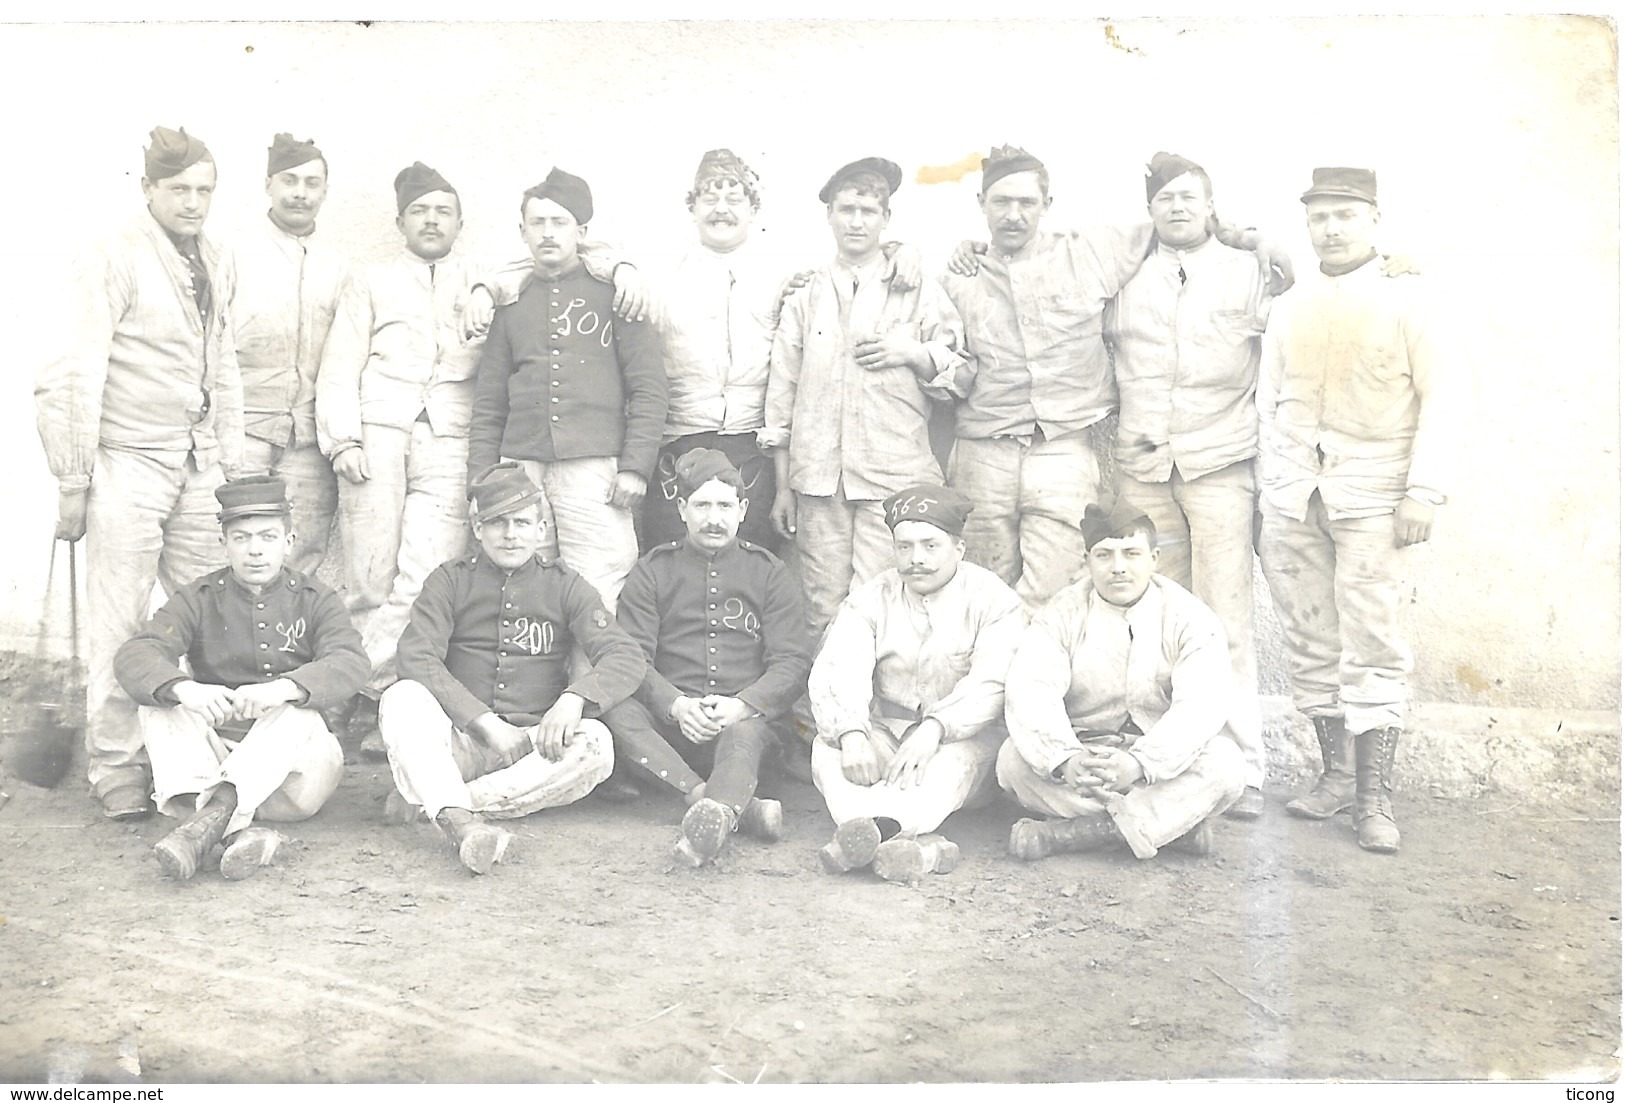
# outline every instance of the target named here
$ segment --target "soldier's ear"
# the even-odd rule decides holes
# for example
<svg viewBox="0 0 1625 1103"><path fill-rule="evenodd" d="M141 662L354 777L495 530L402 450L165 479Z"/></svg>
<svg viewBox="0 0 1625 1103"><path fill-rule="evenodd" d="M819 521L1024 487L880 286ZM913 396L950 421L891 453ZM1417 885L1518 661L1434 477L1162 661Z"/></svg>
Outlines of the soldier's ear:
<svg viewBox="0 0 1625 1103"><path fill-rule="evenodd" d="M745 497L739 497L739 505L740 513L743 514L748 511L749 499Z"/></svg>

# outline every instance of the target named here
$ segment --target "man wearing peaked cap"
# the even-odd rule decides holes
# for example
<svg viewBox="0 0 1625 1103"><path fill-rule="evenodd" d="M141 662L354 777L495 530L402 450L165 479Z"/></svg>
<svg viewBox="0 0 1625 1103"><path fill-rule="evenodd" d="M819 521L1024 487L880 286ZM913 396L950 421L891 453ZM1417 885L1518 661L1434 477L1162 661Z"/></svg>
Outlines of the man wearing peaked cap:
<svg viewBox="0 0 1625 1103"><path fill-rule="evenodd" d="M338 477L338 514L345 552L346 595L374 668L368 683L349 711L350 735L363 737L362 755L376 760L385 754L375 729L377 696L395 679L395 646L427 574L466 545L466 484L469 429L481 341L463 341L464 313L474 285L488 278L484 267L454 252L462 226L461 199L449 180L422 162L414 162L395 176L393 190L404 247L395 257L351 271L343 286L316 377L315 431L318 445Z"/></svg>
<svg viewBox="0 0 1625 1103"><path fill-rule="evenodd" d="M82 266L67 305L73 324L59 328L56 351L36 379L37 424L47 461L59 487L58 539L76 541L88 534L87 579L89 655L86 739L91 787L109 818L134 818L150 813L148 765L132 700L120 690L114 671L114 655L120 643L139 631L155 581L174 594L189 580L224 563L215 534L213 489L243 463L242 389L234 345L225 323L234 289L213 242L202 233L216 182L216 166L203 142L185 132L156 127L146 152L142 183L147 208Z"/></svg>
<svg viewBox="0 0 1625 1103"><path fill-rule="evenodd" d="M761 203L756 172L730 149L714 149L703 154L685 199L697 236L669 268L656 273L658 294L653 319L663 341L670 399L655 471L645 504L641 540L644 550L688 535L677 507L676 459L695 448L719 449L740 472L749 506L739 532L748 541L777 552L782 540L769 518L778 488L772 462L757 443L757 432L763 427L770 351L790 264L774 257L752 228Z"/></svg>
<svg viewBox="0 0 1625 1103"><path fill-rule="evenodd" d="M799 587L783 564L768 551L736 536L749 504L743 478L720 450L695 448L676 460L677 506L686 527L685 539L655 546L632 568L616 613L627 633L638 642L651 664L636 695L605 714L622 764L631 777L651 780L685 797L689 804L673 856L696 867L714 859L735 829L772 842L783 835L779 802L754 797L762 757L805 685L812 654Z"/></svg>
<svg viewBox="0 0 1625 1103"><path fill-rule="evenodd" d="M1005 716L1011 736L997 756L998 783L1026 808L1045 816L1013 824L1008 843L1011 855L1031 861L1057 852L1093 850L1126 842L1137 858L1150 858L1166 847L1202 855L1211 849L1211 819L1233 804L1245 788L1243 754L1223 730L1234 693L1224 632L1216 616L1187 590L1155 571L1159 560L1156 525L1133 504L1119 500L1110 511L1091 503L1080 526L1087 549L1087 576L1060 591L1035 615L1022 638L1006 684Z"/></svg>
<svg viewBox="0 0 1625 1103"><path fill-rule="evenodd" d="M1260 557L1283 627L1292 673L1294 704L1316 725L1325 769L1313 791L1287 805L1295 815L1326 819L1352 804L1359 846L1386 854L1400 842L1389 795L1396 747L1405 725L1411 653L1400 629L1405 548L1430 539L1436 509L1446 501L1452 475L1457 371L1429 321L1421 278L1385 278L1374 241L1379 220L1376 174L1367 168L1315 168L1310 187L1301 196L1320 271L1307 289L1277 307L1265 335L1259 384L1261 513Z"/></svg>
<svg viewBox="0 0 1625 1103"><path fill-rule="evenodd" d="M924 483L899 490L883 503L885 522L892 532L892 566L854 591L840 606L815 662L808 688L818 732L811 756L814 779L837 829L820 854L825 867L835 873L868 866L885 879L908 880L954 868L958 847L935 832L959 808L984 801L993 791L993 766L1003 738L1004 682L1026 618L1015 592L991 573L965 560L962 534L973 506L954 489Z"/></svg>
<svg viewBox="0 0 1625 1103"><path fill-rule="evenodd" d="M513 836L486 820L515 818L576 801L604 780L613 768L611 735L596 718L635 691L645 671L644 655L610 617L594 588L574 571L540 552L546 531L542 492L518 463L506 462L484 469L472 482L472 525L478 551L444 563L428 575L398 645L399 678L381 695L379 723L396 787L385 813L399 822L410 822L423 812L440 827L466 869L481 875L502 859ZM572 674L572 654L578 647L586 667Z"/></svg>
<svg viewBox="0 0 1625 1103"><path fill-rule="evenodd" d="M227 880L241 880L272 860L283 837L258 823L303 820L318 811L338 787L344 756L320 711L343 703L368 674L365 652L341 601L326 585L285 565L294 541L284 480L258 475L222 485L215 491L221 535L230 565L178 588L146 626L118 649L114 665L119 682L137 704L137 722L152 763L155 793L161 812L184 821L153 848L162 869L174 879L190 879L218 845L225 844L218 867Z"/></svg>
<svg viewBox="0 0 1625 1103"><path fill-rule="evenodd" d="M897 191L902 181L901 167L889 160L877 157L867 157L846 164L836 171L819 191L818 198L822 202L829 205L838 191L851 184L861 184L871 180L884 183L884 205L889 207L889 196Z"/></svg>
<svg viewBox="0 0 1625 1103"><path fill-rule="evenodd" d="M556 168L522 195L520 234L532 254L534 270L514 301L499 310L482 354L470 422L467 463L470 474L499 458L518 459L544 490L555 521L560 559L594 584L611 610L638 555L635 522L651 476L667 410L667 384L658 334L651 323L614 318L612 285L587 268L578 254L594 207L586 181Z"/></svg>
<svg viewBox="0 0 1625 1103"><path fill-rule="evenodd" d="M1200 596L1224 623L1235 682L1234 704L1227 727L1247 760L1247 789L1228 814L1248 818L1262 814L1266 759L1253 644L1253 527L1257 441L1256 389L1261 337L1274 299L1253 255L1216 240L1209 230L1214 211L1212 183L1204 168L1184 156L1158 151L1146 166L1145 185L1154 234L1153 250L1105 313L1105 334L1115 368L1121 407L1115 445L1120 498L1145 511L1157 525L1161 573Z"/></svg>
<svg viewBox="0 0 1625 1103"><path fill-rule="evenodd" d="M278 132L268 148L265 190L270 202L265 220L229 244L224 258L236 284L232 323L244 388L245 468L280 475L289 486L295 541L288 566L302 573L314 574L326 554L337 508L338 488L332 466L318 445L316 425L316 382L321 359L347 271L345 259L316 224L327 194L328 163L316 143Z"/></svg>
<svg viewBox="0 0 1625 1103"><path fill-rule="evenodd" d="M1100 324L1108 302L1140 268L1154 244L1154 225L1098 226L1053 233L1042 226L1052 200L1049 170L1038 157L1019 146L995 146L984 161L979 201L991 241L962 247L950 262L945 284L968 333L967 395L957 409L957 436L947 478L978 506L966 533L968 556L1012 584L1032 611L1083 571L1084 553L1075 524L1087 505L1110 493L1102 478L1105 424L1118 405L1118 388ZM1221 240L1261 249L1257 264L1283 268L1283 286L1291 283L1286 256L1262 246L1256 233L1220 228Z"/></svg>

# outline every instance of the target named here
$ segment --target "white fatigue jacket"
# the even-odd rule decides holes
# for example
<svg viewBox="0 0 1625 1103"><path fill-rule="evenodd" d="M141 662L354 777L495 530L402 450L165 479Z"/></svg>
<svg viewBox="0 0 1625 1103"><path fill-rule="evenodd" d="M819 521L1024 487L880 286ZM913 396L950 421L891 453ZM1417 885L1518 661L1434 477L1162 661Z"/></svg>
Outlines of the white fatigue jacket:
<svg viewBox="0 0 1625 1103"><path fill-rule="evenodd" d="M1298 520L1305 520L1311 495L1319 489L1330 519L1378 516L1392 512L1410 487L1448 494L1452 446L1446 430L1453 400L1449 392L1452 376L1428 319L1422 276L1385 277L1376 258L1340 277L1317 272L1277 308L1267 329L1257 397L1261 431L1259 469L1262 499L1279 512Z"/></svg>
<svg viewBox="0 0 1625 1103"><path fill-rule="evenodd" d="M957 411L957 436L972 439L1030 435L1039 427L1050 438L1086 428L1108 415L1117 406L1117 389L1103 339L1102 318L1106 304L1138 270L1152 243L1150 223L1127 227L1102 227L1061 234L1039 233L1022 250L1007 256L991 248L981 259L977 276L945 275L943 284L963 320L970 359L959 383L966 398Z"/></svg>
<svg viewBox="0 0 1625 1103"><path fill-rule="evenodd" d="M785 274L749 241L731 253L719 253L696 244L687 249L669 271L659 274L653 318L662 338L669 389L669 403L663 442L702 432L740 433L763 428L770 355L778 316L778 296Z"/></svg>
<svg viewBox="0 0 1625 1103"><path fill-rule="evenodd" d="M207 318L200 313L193 292L191 267L150 213L144 210L127 229L79 263L69 300L70 320L61 333L62 353L42 370L36 381L37 426L51 471L64 490L81 489L90 484L98 447L142 453L177 469L194 453L200 470L218 462L231 473L241 466L243 445L242 388L228 320L233 294L230 272L222 268L217 248L200 233L197 243L210 279L212 305Z"/></svg>
<svg viewBox="0 0 1625 1103"><path fill-rule="evenodd" d="M475 379L483 337L466 343L461 334L463 311L474 283L482 282L472 265L455 255L430 263L404 249L394 259L368 265L348 276L323 354L317 380L316 412L318 443L328 458L360 444L362 423L406 429L424 413L436 436L467 437Z"/></svg>
<svg viewBox="0 0 1625 1103"><path fill-rule="evenodd" d="M1185 479L1195 479L1256 455L1258 416L1255 401L1261 342L1272 302L1254 254L1225 246L1211 237L1194 248L1182 250L1160 243L1106 312L1106 336L1112 347L1121 411L1114 454L1123 472L1143 482L1168 482L1175 467Z"/></svg>
<svg viewBox="0 0 1625 1103"><path fill-rule="evenodd" d="M1011 588L986 569L962 560L954 577L942 589L923 597L908 590L896 568L888 569L855 591L843 602L826 636L809 678L808 693L822 741L838 746L841 733L867 730L871 722L897 729L921 719L935 718L944 726L944 743L968 739L1003 716L1005 679L1025 624L1024 606Z"/></svg>
<svg viewBox="0 0 1625 1103"><path fill-rule="evenodd" d="M911 291L894 285L895 263L883 256L858 271L835 261L820 270L785 302L773 344L764 427L757 435L763 449L789 448L789 487L803 494L832 497L839 486L848 499L880 500L911 484L941 482L942 472L929 447L928 402L952 400L954 375L963 362L964 337L959 317L941 286L929 282ZM899 333L924 343L936 372L931 380L922 380L906 366L869 371L856 364L854 342L867 336Z"/></svg>
<svg viewBox="0 0 1625 1103"><path fill-rule="evenodd" d="M1166 577L1154 574L1146 593L1131 607L1116 606L1100 597L1087 577L1059 591L1034 617L1023 636L1006 683L1006 723L1017 750L1035 771L1051 774L1082 747L1076 732L1117 732L1131 719L1143 735L1126 735L1123 746L1142 765L1147 782L1154 783L1182 774L1225 723L1235 694L1226 638L1219 620L1197 597Z"/></svg>
<svg viewBox="0 0 1625 1103"><path fill-rule="evenodd" d="M322 355L347 272L345 259L318 230L302 237L285 232L267 215L259 225L226 248L225 264L234 274L235 290L232 319L244 396L244 431L247 436L282 447L316 444L316 383Z"/></svg>

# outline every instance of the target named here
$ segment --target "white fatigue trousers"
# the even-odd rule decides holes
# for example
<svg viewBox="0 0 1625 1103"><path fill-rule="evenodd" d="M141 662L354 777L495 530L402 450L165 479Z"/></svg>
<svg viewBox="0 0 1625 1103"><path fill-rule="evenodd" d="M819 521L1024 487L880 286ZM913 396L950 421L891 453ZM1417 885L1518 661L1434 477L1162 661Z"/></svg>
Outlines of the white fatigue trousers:
<svg viewBox="0 0 1625 1103"><path fill-rule="evenodd" d="M1016 591L1031 612L1083 573L1086 551L1079 525L1087 506L1100 500L1101 467L1087 429L1030 445L1017 438L958 438L949 462L948 483L967 497L973 506L964 530L967 559L994 572Z"/></svg>
<svg viewBox="0 0 1625 1103"><path fill-rule="evenodd" d="M466 490L467 437L437 436L426 422L416 421L408 430L364 423L362 448L369 468L369 478L358 485L339 479L339 500L347 566L346 604L361 635L373 672L367 686L376 693L394 681L396 646L427 575L442 563L461 554L468 539Z"/></svg>
<svg viewBox="0 0 1625 1103"><path fill-rule="evenodd" d="M1253 552L1252 528L1256 498L1252 460L1235 463L1194 479L1186 479L1175 467L1167 482L1144 482L1122 473L1118 497L1146 513L1156 527L1160 555L1157 571L1193 592L1217 614L1225 630L1237 692L1226 728L1246 758L1248 786L1262 786L1268 761L1263 740L1256 660L1254 651Z"/></svg>
<svg viewBox="0 0 1625 1103"><path fill-rule="evenodd" d="M402 679L385 691L379 703L379 725L397 790L411 804L421 807L432 821L444 808L460 808L494 818L518 818L549 807L561 807L580 799L610 775L613 764L613 746L609 731L598 720L582 719L559 761L549 761L538 751L531 751L510 764L502 762L489 748L456 727L426 687L416 682Z"/></svg>
<svg viewBox="0 0 1625 1103"><path fill-rule="evenodd" d="M1310 497L1306 521L1297 521L1264 503L1260 551L1264 573L1282 623L1296 708L1309 717L1342 716L1350 733L1404 726L1412 657L1401 630L1404 549L1394 547L1394 515L1331 520L1318 491Z"/></svg>
<svg viewBox="0 0 1625 1103"><path fill-rule="evenodd" d="M586 457L548 462L519 460L530 480L543 490L543 516L547 526L542 551L556 550L560 561L594 585L609 612L614 613L622 587L638 555L633 513L608 503L618 471L615 457Z"/></svg>
<svg viewBox="0 0 1625 1103"><path fill-rule="evenodd" d="M325 558L338 501L338 486L331 464L315 444L279 446L247 436L244 442L244 469L248 474L274 474L284 479L291 511L295 544L285 564L289 569L312 576Z"/></svg>
<svg viewBox="0 0 1625 1103"><path fill-rule="evenodd" d="M271 822L296 822L313 816L334 793L342 777L344 754L318 712L283 704L256 720L245 735L229 732L223 737L202 717L186 708L138 708L140 730L146 741L153 768L155 802L162 813L181 819L204 806L223 782L235 786L238 806L228 822L227 834L235 833L256 819ZM196 793L195 800L179 799Z"/></svg>
<svg viewBox="0 0 1625 1103"><path fill-rule="evenodd" d="M1014 741L1007 741L998 753L997 782L1025 808L1048 817L1068 819L1108 812L1125 835L1145 840L1153 848L1160 847L1191 830L1201 822L1228 809L1243 792L1245 762L1235 742L1221 735L1211 739L1185 772L1155 784L1137 783L1112 807L1065 784L1033 769L1017 750Z"/></svg>
<svg viewBox="0 0 1625 1103"><path fill-rule="evenodd" d="M114 656L121 645L141 630L149 612L155 581L170 595L202 575L226 565L213 491L223 480L218 464L198 471L192 458L176 469L142 453L106 448L99 449L87 505L87 636L88 667L86 739L89 781L98 799L117 787L146 785L146 759L134 701L119 686L114 673Z"/></svg>
<svg viewBox="0 0 1625 1103"><path fill-rule="evenodd" d="M847 499L843 486L838 485L834 496L796 494L796 531L794 536L811 640L819 641L841 605L851 591L893 565L892 538L879 500Z"/></svg>
<svg viewBox="0 0 1625 1103"><path fill-rule="evenodd" d="M867 787L848 781L842 770L840 749L820 740L813 742L811 763L814 780L835 823L866 817L888 817L900 823L902 834L913 835L933 831L952 813L964 807L980 805L991 795L994 762L1005 733L1002 726L994 723L968 739L942 744L926 768L922 782L907 789L881 781ZM871 721L869 728L870 739L879 749L882 772L887 768L901 743L899 735L909 722L897 721L895 733L887 722Z"/></svg>

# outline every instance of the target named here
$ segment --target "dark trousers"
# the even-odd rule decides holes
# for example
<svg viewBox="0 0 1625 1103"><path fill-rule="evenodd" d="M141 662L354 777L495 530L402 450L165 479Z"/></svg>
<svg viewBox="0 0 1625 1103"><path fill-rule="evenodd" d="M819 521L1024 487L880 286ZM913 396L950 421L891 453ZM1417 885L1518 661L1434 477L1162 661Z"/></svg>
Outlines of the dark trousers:
<svg viewBox="0 0 1625 1103"><path fill-rule="evenodd" d="M641 702L630 698L606 711L601 718L612 734L617 762L685 795L704 781L707 797L727 804L740 814L755 792L762 754L774 736L766 718L747 719L727 727L708 743L694 744L683 736L677 724L656 718Z"/></svg>
<svg viewBox="0 0 1625 1103"><path fill-rule="evenodd" d="M727 434L707 432L684 436L664 445L659 450L655 471L646 496L641 523L640 548L644 551L659 544L686 538L687 529L677 511L677 483L674 461L684 453L695 448L710 448L722 451L740 472L745 484L740 496L748 499L748 508L739 532L740 537L777 553L782 540L773 528L769 517L776 491L776 478L771 458L760 452L754 432Z"/></svg>

